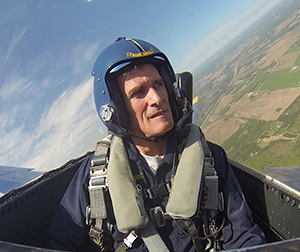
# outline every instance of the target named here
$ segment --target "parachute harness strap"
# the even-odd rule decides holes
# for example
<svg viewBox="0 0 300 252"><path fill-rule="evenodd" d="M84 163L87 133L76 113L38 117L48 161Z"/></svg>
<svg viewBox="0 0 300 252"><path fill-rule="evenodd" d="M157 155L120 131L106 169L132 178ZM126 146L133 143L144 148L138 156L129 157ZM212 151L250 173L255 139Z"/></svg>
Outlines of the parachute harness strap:
<svg viewBox="0 0 300 252"><path fill-rule="evenodd" d="M220 232L224 226L225 222L224 209L224 200L222 192L219 191L219 185L217 173L215 169L214 159L208 145L203 133L200 128L201 134L201 141L205 156L204 169L204 192L202 196L201 203L201 208L203 223L203 228L204 234L208 241L208 243L205 249L207 251L218 251L222 250L222 242L223 238ZM201 237L194 237L194 240L201 239Z"/></svg>
<svg viewBox="0 0 300 252"><path fill-rule="evenodd" d="M199 130L201 134L200 138L204 154L204 160L203 181L202 179L203 187L202 185L203 191L199 202L200 206L195 218L201 218L203 222L203 226L204 236L199 236L199 232L196 227L192 220L185 220L185 224L187 228L187 231L183 230L176 219L172 218L175 223L185 234L190 236L193 240L194 246L196 247L197 251L218 251L222 250L222 239L220 233L225 223L225 217L223 213L224 209L224 203L223 194L219 190L218 181L218 177L215 168L214 159L210 150L207 142L200 128ZM204 241L205 239L208 242L206 248L203 250L202 246L200 241ZM180 158L181 151L179 146L178 150Z"/></svg>
<svg viewBox="0 0 300 252"><path fill-rule="evenodd" d="M107 217L108 217L106 202L108 185L107 182L107 173L108 153L111 140L112 135L110 135L97 143L94 157L91 162L90 175L89 191L90 197L90 205L86 209L86 224L90 226L89 236L92 244L102 251L112 251L112 239L110 233L110 229Z"/></svg>

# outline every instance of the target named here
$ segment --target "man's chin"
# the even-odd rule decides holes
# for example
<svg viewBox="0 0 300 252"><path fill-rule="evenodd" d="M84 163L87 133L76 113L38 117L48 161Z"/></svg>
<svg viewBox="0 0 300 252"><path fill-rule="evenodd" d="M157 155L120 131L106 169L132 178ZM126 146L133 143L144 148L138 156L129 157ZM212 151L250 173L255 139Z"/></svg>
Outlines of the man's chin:
<svg viewBox="0 0 300 252"><path fill-rule="evenodd" d="M146 134L147 138L155 137L159 137L163 136L173 129L174 125L174 124L172 125L168 125L168 127L165 127L161 129L157 129L157 130L148 134Z"/></svg>
<svg viewBox="0 0 300 252"><path fill-rule="evenodd" d="M173 129L174 125L174 123L172 122L165 122L163 123L159 123L149 124L145 127L140 129L133 129L129 130L129 134L132 136L135 136L139 138L144 138L149 139L159 137L164 135Z"/></svg>

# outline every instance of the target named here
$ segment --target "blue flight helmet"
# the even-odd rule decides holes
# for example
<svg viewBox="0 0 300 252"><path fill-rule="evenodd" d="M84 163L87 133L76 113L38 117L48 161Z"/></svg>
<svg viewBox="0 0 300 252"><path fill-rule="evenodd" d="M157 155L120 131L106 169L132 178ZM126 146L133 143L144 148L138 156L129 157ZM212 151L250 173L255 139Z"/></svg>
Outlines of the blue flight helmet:
<svg viewBox="0 0 300 252"><path fill-rule="evenodd" d="M124 72L137 64L146 63L154 65L163 79L166 89L167 89L169 101L175 124L178 120L178 104L174 92L174 84L176 80L173 69L166 55L153 45L143 40L121 37L101 52L96 61L93 68L94 84L94 95L96 108L100 118L107 128L112 132L120 136L126 136L129 125L129 117L125 107L121 92L115 77Z"/></svg>

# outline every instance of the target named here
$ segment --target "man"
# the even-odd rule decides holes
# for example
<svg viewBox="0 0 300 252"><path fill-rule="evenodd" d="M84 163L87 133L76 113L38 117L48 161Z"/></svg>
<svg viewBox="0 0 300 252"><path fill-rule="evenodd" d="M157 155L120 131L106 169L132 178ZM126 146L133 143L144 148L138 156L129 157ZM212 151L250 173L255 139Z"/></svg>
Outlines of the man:
<svg viewBox="0 0 300 252"><path fill-rule="evenodd" d="M253 221L250 210L236 178L223 150L217 145L206 142L198 127L184 122L190 112L183 96L174 92L175 75L167 57L154 46L146 41L120 38L102 52L95 63L93 74L95 78L94 91L96 107L102 121L114 135L109 145L108 164L101 172L107 169L108 187L105 179L100 190L96 189L97 197L93 197L93 181L88 189L90 178L90 161L96 158L92 156L82 164L67 190L51 223L48 247L76 251L90 250L88 234L99 243L102 251L123 251L127 250L138 251L201 251L215 249L233 249L261 244L265 242L264 234ZM212 154L215 165L207 164L207 154L208 147ZM211 202L206 198L213 196ZM91 210L92 219L88 214ZM95 208L96 204L101 210Z"/></svg>
<svg viewBox="0 0 300 252"><path fill-rule="evenodd" d="M117 82L122 94L126 109L129 115L130 126L128 132L132 137L133 142L137 148L142 154L161 157L165 154L167 147L167 137L160 142L148 141L149 137L164 135L174 127L174 123L170 106L168 100L168 95L163 80L154 66L150 64L146 64L144 65L139 65L132 69L131 71L117 77Z"/></svg>

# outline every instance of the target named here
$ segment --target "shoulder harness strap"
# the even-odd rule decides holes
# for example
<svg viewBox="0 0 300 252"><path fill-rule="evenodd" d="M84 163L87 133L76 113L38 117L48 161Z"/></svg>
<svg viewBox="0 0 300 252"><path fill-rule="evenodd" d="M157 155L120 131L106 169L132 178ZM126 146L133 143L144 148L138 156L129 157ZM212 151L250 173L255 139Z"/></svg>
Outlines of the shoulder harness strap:
<svg viewBox="0 0 300 252"><path fill-rule="evenodd" d="M203 228L208 241L208 243L205 250L214 251L218 251L222 250L222 238L220 232L224 225L225 218L224 213L224 200L222 192L219 191L219 179L217 173L215 169L214 159L208 145L203 133L200 128L201 134L201 141L205 156L204 171L204 176L205 180L203 181L204 185L204 192L201 199L201 205L202 219L204 223ZM197 242L193 241L196 247Z"/></svg>
<svg viewBox="0 0 300 252"><path fill-rule="evenodd" d="M191 131L197 132L197 137L193 133L193 137L199 141L204 156L202 172L201 184L198 201L197 213L193 217L186 220L185 222L188 228L188 232L191 237L193 237L193 241L195 246L198 251L203 251L201 240L207 240L208 242L205 251L213 250L214 251L222 250L220 232L224 224L224 213L223 215L224 205L223 194L219 190L219 179L215 168L214 159L210 150L207 142L200 128L195 125L191 124L179 133L179 139L186 139L186 135L191 133L187 133L187 128ZM198 231L191 218L201 218L203 223L203 229L205 237L198 236ZM179 148L179 156L182 156L181 153L185 146L189 146L191 145L184 141ZM193 161L196 162L196 161L193 157ZM193 173L196 173L195 169ZM172 191L173 189L173 183L172 185Z"/></svg>
<svg viewBox="0 0 300 252"><path fill-rule="evenodd" d="M213 210L223 211L224 209L224 202L222 193L219 190L218 177L217 173L215 169L214 159L210 150L207 142L201 130L202 129L198 129L201 131L201 141L205 157L204 167L204 171L205 185L206 189L205 190L206 194L203 207L204 209Z"/></svg>
<svg viewBox="0 0 300 252"><path fill-rule="evenodd" d="M108 193L107 175L107 171L108 157L109 151L112 135L109 135L97 143L93 160L91 161L90 176L89 190L90 198L90 205L86 209L86 224L90 226L90 230L89 234L92 244L102 251L112 251L112 238L110 234L111 229L111 225L109 219L113 218L107 218L112 212L108 203L110 201Z"/></svg>

